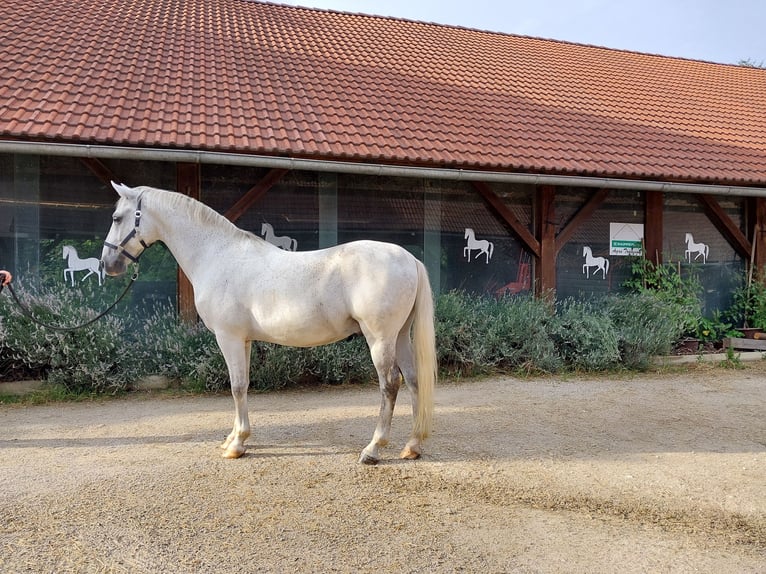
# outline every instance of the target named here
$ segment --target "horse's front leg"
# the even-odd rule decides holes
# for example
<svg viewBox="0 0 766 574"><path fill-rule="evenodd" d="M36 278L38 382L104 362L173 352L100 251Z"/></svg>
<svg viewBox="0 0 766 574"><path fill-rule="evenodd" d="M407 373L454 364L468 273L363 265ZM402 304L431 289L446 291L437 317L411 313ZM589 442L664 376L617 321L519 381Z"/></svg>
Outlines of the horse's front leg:
<svg viewBox="0 0 766 574"><path fill-rule="evenodd" d="M243 455L246 449L244 442L250 435L251 429L248 416L247 395L249 384L249 370L251 346L251 342L228 336L224 334L216 334L216 338L225 360L229 371L231 390L235 406L235 416L232 430L221 446L225 451L222 457L229 458L238 458Z"/></svg>

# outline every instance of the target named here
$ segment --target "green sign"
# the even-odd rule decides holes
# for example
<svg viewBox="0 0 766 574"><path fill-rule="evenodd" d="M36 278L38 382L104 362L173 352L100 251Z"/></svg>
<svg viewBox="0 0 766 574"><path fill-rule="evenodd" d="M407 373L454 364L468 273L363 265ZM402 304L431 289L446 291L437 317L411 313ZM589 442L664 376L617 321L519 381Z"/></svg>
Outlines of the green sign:
<svg viewBox="0 0 766 574"><path fill-rule="evenodd" d="M643 224L619 223L610 223L610 255L625 256L639 256L642 254L643 234Z"/></svg>

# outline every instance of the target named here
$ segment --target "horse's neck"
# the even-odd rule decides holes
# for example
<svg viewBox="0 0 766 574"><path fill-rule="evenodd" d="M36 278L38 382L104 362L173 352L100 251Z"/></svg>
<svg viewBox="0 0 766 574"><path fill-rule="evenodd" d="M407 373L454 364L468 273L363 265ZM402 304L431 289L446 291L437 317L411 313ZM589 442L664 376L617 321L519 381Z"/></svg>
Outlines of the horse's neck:
<svg viewBox="0 0 766 574"><path fill-rule="evenodd" d="M225 225L225 221L217 222L216 220L198 219L181 209L166 208L158 215L159 225L161 230L159 239L165 244L176 260L186 276L194 283L195 278L214 261L224 259L222 255L232 244L237 238L232 235L232 226Z"/></svg>

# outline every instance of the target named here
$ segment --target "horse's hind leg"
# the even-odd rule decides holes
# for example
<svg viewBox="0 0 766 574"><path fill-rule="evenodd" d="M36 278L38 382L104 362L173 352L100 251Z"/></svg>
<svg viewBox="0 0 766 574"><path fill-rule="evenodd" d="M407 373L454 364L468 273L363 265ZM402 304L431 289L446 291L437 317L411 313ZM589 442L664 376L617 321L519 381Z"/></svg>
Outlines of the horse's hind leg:
<svg viewBox="0 0 766 574"><path fill-rule="evenodd" d="M380 459L380 448L385 446L389 442L391 424L394 408L401 381L401 375L396 363L393 345L378 341L370 345L371 356L378 375L381 393L381 403L378 423L371 442L364 448L358 461L365 464L377 464Z"/></svg>
<svg viewBox="0 0 766 574"><path fill-rule="evenodd" d="M413 349L409 334L409 327L401 332L397 340L397 362L409 391L411 398L413 418L417 418L418 408L418 390L417 373L414 360ZM400 454L401 459L416 459L420 457L421 453L421 444L424 437L416 435L414 429L409 440Z"/></svg>
<svg viewBox="0 0 766 574"><path fill-rule="evenodd" d="M222 457L229 458L238 458L244 454L246 448L244 443L250 434L250 425L248 416L247 395L249 384L249 370L251 342L216 334L216 338L228 367L230 379L231 389L235 405L235 415L233 429L221 446L225 451Z"/></svg>

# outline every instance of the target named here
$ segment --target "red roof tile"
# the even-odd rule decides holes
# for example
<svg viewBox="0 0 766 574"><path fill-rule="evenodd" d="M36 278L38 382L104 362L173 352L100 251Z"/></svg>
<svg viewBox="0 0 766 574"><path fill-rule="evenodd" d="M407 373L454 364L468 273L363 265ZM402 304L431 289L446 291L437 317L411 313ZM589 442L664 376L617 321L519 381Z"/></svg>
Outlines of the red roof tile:
<svg viewBox="0 0 766 574"><path fill-rule="evenodd" d="M766 70L716 64L402 20L235 0L5 0L0 7L0 134L1 138L179 148L483 169L758 184L766 182Z"/></svg>

